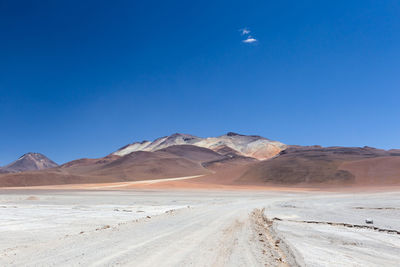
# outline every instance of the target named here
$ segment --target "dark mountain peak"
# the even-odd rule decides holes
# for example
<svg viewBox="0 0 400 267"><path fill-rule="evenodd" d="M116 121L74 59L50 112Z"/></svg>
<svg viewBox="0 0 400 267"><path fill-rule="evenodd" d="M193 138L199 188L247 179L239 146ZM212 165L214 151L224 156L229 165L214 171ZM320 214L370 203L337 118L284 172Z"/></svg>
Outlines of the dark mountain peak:
<svg viewBox="0 0 400 267"><path fill-rule="evenodd" d="M244 135L233 132L229 132L225 135L230 136L242 136Z"/></svg>
<svg viewBox="0 0 400 267"><path fill-rule="evenodd" d="M168 137L173 137L182 136L186 134L178 133L174 133L172 134Z"/></svg>
<svg viewBox="0 0 400 267"><path fill-rule="evenodd" d="M246 135L233 132L229 132L224 136L233 137L241 137L255 139L253 138L260 139L265 139L269 140L268 139L258 135Z"/></svg>
<svg viewBox="0 0 400 267"><path fill-rule="evenodd" d="M166 138L166 140L170 141L171 140L182 139L183 141L198 140L199 138L195 136L189 134L175 133L171 135Z"/></svg>
<svg viewBox="0 0 400 267"><path fill-rule="evenodd" d="M179 133L175 133L167 137L169 138L184 137L197 137L189 134Z"/></svg>

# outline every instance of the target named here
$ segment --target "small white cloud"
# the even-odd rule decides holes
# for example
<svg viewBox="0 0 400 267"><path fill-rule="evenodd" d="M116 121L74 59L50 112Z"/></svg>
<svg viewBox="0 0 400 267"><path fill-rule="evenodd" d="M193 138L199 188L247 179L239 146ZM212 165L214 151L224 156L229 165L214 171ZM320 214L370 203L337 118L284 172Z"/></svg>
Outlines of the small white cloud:
<svg viewBox="0 0 400 267"><path fill-rule="evenodd" d="M248 37L246 37L248 38L242 41L244 43L253 43L257 42L257 39L254 38L250 36Z"/></svg>
<svg viewBox="0 0 400 267"><path fill-rule="evenodd" d="M246 35L250 33L250 30L249 30L245 28L241 30L241 34L244 35Z"/></svg>

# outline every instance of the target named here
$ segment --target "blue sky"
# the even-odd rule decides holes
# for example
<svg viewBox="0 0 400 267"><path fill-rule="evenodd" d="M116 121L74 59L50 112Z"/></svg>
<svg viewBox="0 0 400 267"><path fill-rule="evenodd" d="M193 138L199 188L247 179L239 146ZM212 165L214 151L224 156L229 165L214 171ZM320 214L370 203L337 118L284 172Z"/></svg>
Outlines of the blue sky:
<svg viewBox="0 0 400 267"><path fill-rule="evenodd" d="M196 1L94 1L17 1L0 1L0 165L5 165L26 152L40 152L61 163L77 158L105 156L128 143L145 139L152 139L177 132L189 133L200 136L215 136L231 131L247 134L257 134L289 144L312 145L372 146L382 148L400 148L400 1ZM242 35L242 29L248 29L250 33ZM249 37L257 41L244 43Z"/></svg>

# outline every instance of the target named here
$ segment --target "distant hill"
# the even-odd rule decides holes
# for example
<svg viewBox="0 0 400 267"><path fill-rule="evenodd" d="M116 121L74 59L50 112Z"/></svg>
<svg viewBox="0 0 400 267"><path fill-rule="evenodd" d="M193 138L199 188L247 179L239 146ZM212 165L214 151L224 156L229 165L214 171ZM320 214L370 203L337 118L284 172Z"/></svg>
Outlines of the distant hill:
<svg viewBox="0 0 400 267"><path fill-rule="evenodd" d="M15 161L1 168L0 167L0 172L3 173L12 173L29 171L40 170L56 167L59 165L42 154L38 153L28 153L26 154L25 154Z"/></svg>
<svg viewBox="0 0 400 267"><path fill-rule="evenodd" d="M81 159L72 161L55 168L50 169L37 172L30 172L6 174L0 175L0 186L23 186L78 183L100 183L130 181L169 178L198 175L205 175L211 173L211 171L203 167L202 163L212 160L224 159L224 157L209 149L188 145L178 145L152 152L150 151L136 151L123 156L110 155L106 157L97 159Z"/></svg>

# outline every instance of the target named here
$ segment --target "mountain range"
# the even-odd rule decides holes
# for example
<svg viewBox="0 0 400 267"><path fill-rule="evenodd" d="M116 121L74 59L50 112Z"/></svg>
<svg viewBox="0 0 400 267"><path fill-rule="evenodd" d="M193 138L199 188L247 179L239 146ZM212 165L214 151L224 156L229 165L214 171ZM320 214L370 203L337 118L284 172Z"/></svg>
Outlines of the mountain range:
<svg viewBox="0 0 400 267"><path fill-rule="evenodd" d="M220 152L233 150L237 154L244 156L251 157L261 160L267 159L275 155L287 147L284 144L276 141L272 141L261 136L249 135L242 135L230 132L225 135L217 137L202 138L191 135L177 133L169 136L158 138L152 142L148 141L137 142L126 146L113 153L113 155L123 156L136 151L155 151L172 146L179 145L190 145L207 148L217 152L220 151Z"/></svg>
<svg viewBox="0 0 400 267"><path fill-rule="evenodd" d="M307 186L341 186L364 185L388 185L400 183L400 150L384 150L368 147L342 147L296 146L288 145L256 135L243 135L230 132L222 136L203 138L191 135L178 133L159 138L153 141L145 141L129 144L104 157L95 159L80 159L59 165L39 153L27 153L14 162L0 169L0 186L21 186L117 182L158 179L199 175L203 176L192 181L198 183L233 185L262 185Z"/></svg>

